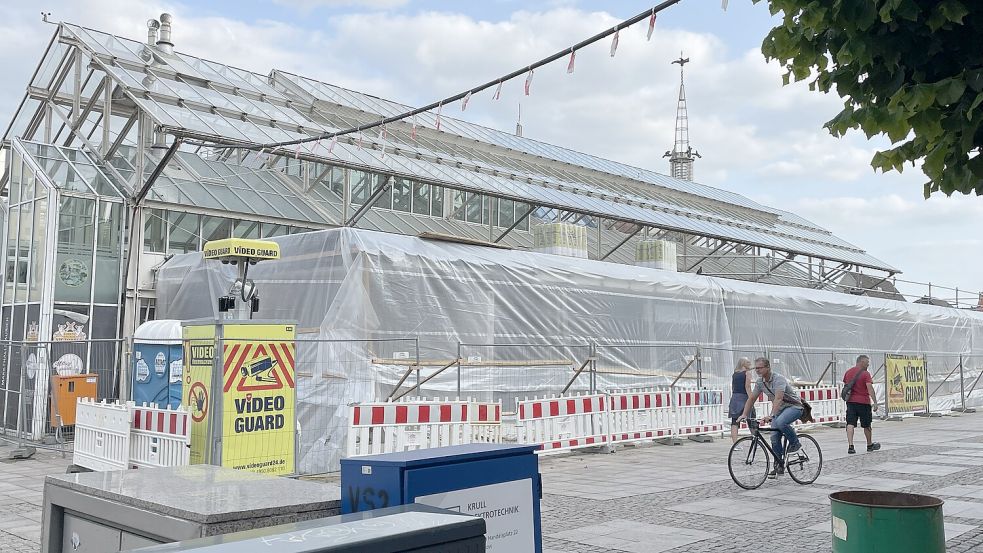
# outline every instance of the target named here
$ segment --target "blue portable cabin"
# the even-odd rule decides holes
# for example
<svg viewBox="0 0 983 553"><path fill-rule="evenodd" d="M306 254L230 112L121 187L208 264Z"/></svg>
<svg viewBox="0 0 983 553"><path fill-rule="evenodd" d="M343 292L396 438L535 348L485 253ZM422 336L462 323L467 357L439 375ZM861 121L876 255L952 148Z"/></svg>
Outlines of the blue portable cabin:
<svg viewBox="0 0 983 553"><path fill-rule="evenodd" d="M157 320L144 323L134 332L131 369L132 381L132 399L139 405L143 403L155 403L162 408L169 405L174 409L178 408L182 402L183 355L181 322L176 320Z"/></svg>

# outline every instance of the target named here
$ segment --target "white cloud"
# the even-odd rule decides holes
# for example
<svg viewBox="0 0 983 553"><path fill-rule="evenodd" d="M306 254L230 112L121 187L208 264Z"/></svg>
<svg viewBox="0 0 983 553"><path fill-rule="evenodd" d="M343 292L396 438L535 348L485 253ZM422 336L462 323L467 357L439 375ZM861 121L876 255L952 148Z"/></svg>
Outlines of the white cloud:
<svg viewBox="0 0 983 553"><path fill-rule="evenodd" d="M273 0L273 4L291 8L295 8L303 12L309 12L318 8L337 8L341 7L356 8L362 8L378 10L390 9L408 4L410 0Z"/></svg>
<svg viewBox="0 0 983 553"><path fill-rule="evenodd" d="M835 234L865 249L870 253L902 269L906 279L921 282L933 282L977 290L983 289L983 265L978 254L982 240L981 223L983 219L983 197L957 197L949 198L934 196L926 201L915 194L902 195L895 193L882 196L863 197L853 196L827 197L806 197L797 201L792 211L823 225Z"/></svg>

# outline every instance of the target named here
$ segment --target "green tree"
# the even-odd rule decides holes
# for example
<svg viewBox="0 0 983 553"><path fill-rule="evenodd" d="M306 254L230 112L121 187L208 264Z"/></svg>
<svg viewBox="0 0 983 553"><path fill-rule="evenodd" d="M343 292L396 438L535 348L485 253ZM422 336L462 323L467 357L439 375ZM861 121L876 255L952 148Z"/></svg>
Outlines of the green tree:
<svg viewBox="0 0 983 553"><path fill-rule="evenodd" d="M884 133L892 142L892 148L875 154L871 162L873 169L902 171L906 162L922 161L922 170L929 179L924 188L926 199L932 192L983 194L983 0L768 0L772 15L783 13L783 23L771 30L761 46L766 59L776 59L788 69L783 81L811 79L809 89L836 93L844 99L844 109L824 126L835 136L842 136L850 129L861 128L868 138Z"/></svg>

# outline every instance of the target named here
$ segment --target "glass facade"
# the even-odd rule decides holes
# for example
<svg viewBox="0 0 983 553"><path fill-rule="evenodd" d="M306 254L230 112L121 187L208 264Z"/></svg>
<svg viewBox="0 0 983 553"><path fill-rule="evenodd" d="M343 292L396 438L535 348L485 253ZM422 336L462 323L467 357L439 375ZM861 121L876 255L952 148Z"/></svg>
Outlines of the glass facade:
<svg viewBox="0 0 983 553"><path fill-rule="evenodd" d="M1 307L0 336L3 340L51 343L47 351L54 367L68 355L80 362L82 371L96 371L92 355L99 357L95 365L116 364L117 344L85 341L90 338L118 338L120 324L121 278L123 253L124 209L123 198L87 155L78 150L23 142L14 139L6 153L10 168L9 191L10 202L6 226L6 273ZM23 359L20 345L0 345L0 399L5 425L15 420L21 378L35 378L34 374L20 374L24 367L36 366L40 358ZM111 379L99 384L100 397L105 397L115 385Z"/></svg>

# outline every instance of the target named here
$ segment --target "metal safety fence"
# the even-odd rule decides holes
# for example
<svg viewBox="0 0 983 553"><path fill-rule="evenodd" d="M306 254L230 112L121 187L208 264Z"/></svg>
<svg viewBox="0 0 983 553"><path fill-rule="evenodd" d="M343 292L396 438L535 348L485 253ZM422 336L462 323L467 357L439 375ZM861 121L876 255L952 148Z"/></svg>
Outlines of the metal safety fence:
<svg viewBox="0 0 983 553"><path fill-rule="evenodd" d="M440 347L430 342L424 353L416 336L387 339L323 339L314 333L297 335L293 348L296 424L289 430L295 434L296 471L304 475L333 471L347 452L352 403L404 401L422 397L501 405L499 425L492 425L505 441L518 439L519 404L559 396L665 391L674 407L688 393L714 393L713 408L695 409L693 428L727 426L732 374L740 359L767 358L775 371L787 376L801 389L841 387L843 376L862 351L806 351L787 348L731 348L697 343L629 344L607 342L482 344L457 342ZM98 400L130 399L131 360L129 344L122 340L89 340L69 342L0 342L0 418L4 437L42 445L46 440L57 446L73 439L74 399L80 396ZM927 413L944 413L983 405L983 355L899 352L890 354L921 358ZM887 374L885 353L869 352L878 401L891 400L885 386ZM625 423L612 416L612 429L581 428L571 434L615 436ZM653 422L651 429L623 431L619 434L649 437L666 432L666 424ZM269 368L250 355L234 370L260 373ZM617 415L620 419L655 418L660 411L637 411L631 408ZM239 358L249 340L223 340L224 349L239 347ZM182 401L193 412L192 396L183 394ZM672 435L681 435L674 417ZM823 420L836 415L830 406ZM614 403L604 408L617 412Z"/></svg>
<svg viewBox="0 0 983 553"><path fill-rule="evenodd" d="M4 439L28 446L62 448L66 442L73 439L76 422L76 401L81 398L96 400L115 400L121 397L121 377L128 353L127 341L110 339L89 339L68 341L0 341L0 426Z"/></svg>

